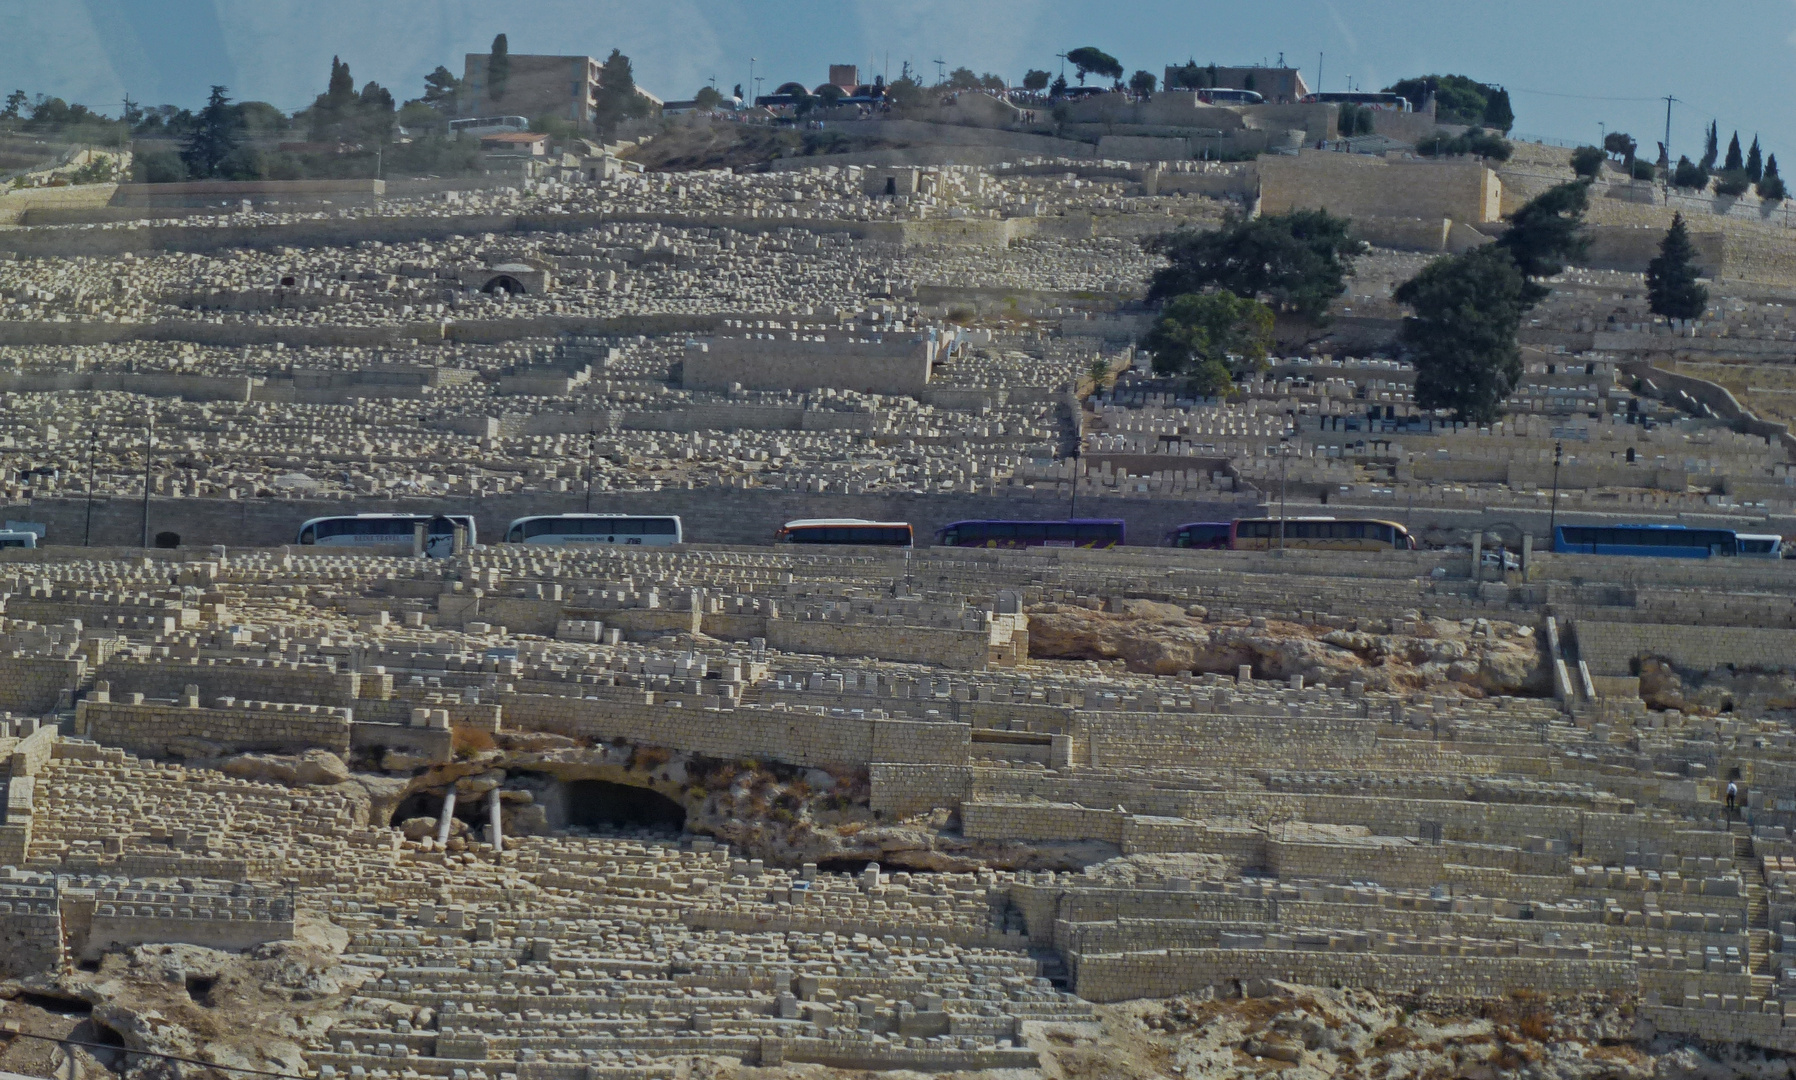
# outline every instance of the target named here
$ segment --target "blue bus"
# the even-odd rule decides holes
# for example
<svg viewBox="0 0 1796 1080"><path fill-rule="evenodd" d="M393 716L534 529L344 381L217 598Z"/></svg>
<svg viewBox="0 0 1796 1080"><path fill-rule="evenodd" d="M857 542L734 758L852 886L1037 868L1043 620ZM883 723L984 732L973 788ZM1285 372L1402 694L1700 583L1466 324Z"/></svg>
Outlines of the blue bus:
<svg viewBox="0 0 1796 1080"><path fill-rule="evenodd" d="M1554 552L1559 553L1618 555L1683 558L1704 558L1739 555L1738 535L1732 530L1659 524L1624 524L1609 526L1591 526L1573 525L1555 527Z"/></svg>
<svg viewBox="0 0 1796 1080"><path fill-rule="evenodd" d="M963 521L951 523L936 532L936 545L941 546L1000 548L1054 547L1075 548L1111 548L1124 545L1124 521L1117 519L1075 519L1059 521Z"/></svg>

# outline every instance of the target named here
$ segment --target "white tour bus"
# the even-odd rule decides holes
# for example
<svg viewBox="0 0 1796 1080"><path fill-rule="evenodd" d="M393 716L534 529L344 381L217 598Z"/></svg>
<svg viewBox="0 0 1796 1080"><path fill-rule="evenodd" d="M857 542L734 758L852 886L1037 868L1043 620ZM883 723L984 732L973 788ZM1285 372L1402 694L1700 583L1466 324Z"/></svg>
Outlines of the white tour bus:
<svg viewBox="0 0 1796 1080"><path fill-rule="evenodd" d="M36 548L38 544L38 534L32 531L14 530L0 531L0 548L12 547L29 548Z"/></svg>
<svg viewBox="0 0 1796 1080"><path fill-rule="evenodd" d="M396 546L410 549L414 541L414 527L421 522L427 527L425 555L434 558L447 558L453 554L453 528L458 525L466 529L466 544L471 548L477 543L475 521L471 515L385 514L366 513L357 515L315 518L302 523L296 541L298 545L339 546Z"/></svg>
<svg viewBox="0 0 1796 1080"><path fill-rule="evenodd" d="M601 544L663 546L683 543L683 528L679 516L649 516L606 514L566 514L562 515L524 517L514 520L507 529L506 542L556 546Z"/></svg>
<svg viewBox="0 0 1796 1080"><path fill-rule="evenodd" d="M1784 555L1783 537L1778 534L1760 534L1736 533L1737 557L1772 559L1781 559Z"/></svg>

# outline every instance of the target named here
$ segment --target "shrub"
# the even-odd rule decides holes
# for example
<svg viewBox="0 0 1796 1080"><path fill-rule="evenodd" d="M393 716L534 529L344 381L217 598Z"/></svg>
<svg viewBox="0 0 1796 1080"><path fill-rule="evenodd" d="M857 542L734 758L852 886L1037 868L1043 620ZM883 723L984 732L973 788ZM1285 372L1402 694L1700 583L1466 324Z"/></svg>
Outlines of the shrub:
<svg viewBox="0 0 1796 1080"><path fill-rule="evenodd" d="M1594 146L1581 146L1573 150L1570 159L1571 166L1575 174L1581 177L1597 177L1607 156L1602 149Z"/></svg>
<svg viewBox="0 0 1796 1080"><path fill-rule="evenodd" d="M1751 185L1751 180L1744 169L1729 169L1718 173L1716 177L1715 190L1718 195L1736 197L1744 194Z"/></svg>
<svg viewBox="0 0 1796 1080"><path fill-rule="evenodd" d="M1438 131L1417 143L1417 152L1425 156L1440 156L1473 155L1500 162L1508 160L1512 153L1512 146L1505 140L1480 128L1473 127L1460 136L1449 136L1443 131Z"/></svg>
<svg viewBox="0 0 1796 1080"><path fill-rule="evenodd" d="M1637 157L1632 163L1630 171L1633 179L1638 180L1650 181L1656 178L1657 170L1653 164Z"/></svg>
<svg viewBox="0 0 1796 1080"><path fill-rule="evenodd" d="M1685 157L1680 157L1672 176L1673 185L1681 189L1692 190L1703 190L1707 188L1709 180L1708 171Z"/></svg>

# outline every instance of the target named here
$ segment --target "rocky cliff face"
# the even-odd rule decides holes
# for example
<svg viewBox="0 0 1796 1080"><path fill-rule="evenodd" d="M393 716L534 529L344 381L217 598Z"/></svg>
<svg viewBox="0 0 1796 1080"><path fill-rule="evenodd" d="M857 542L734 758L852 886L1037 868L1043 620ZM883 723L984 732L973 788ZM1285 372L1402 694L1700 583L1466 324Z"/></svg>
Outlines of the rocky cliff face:
<svg viewBox="0 0 1796 1080"><path fill-rule="evenodd" d="M1405 630L1393 633L1390 622L1367 620L1354 630L1262 619L1211 621L1202 607L1183 608L1147 600L1122 600L1111 612L1046 603L1030 611L1030 656L1035 659L1121 661L1129 671L1166 676L1183 672L1235 674L1242 665L1250 665L1256 678L1304 677L1306 683L1343 687L1361 681L1371 690L1399 693L1454 693L1475 699L1491 695L1540 695L1551 690L1548 670L1534 628L1494 620L1447 621L1413 616L1395 621Z"/></svg>

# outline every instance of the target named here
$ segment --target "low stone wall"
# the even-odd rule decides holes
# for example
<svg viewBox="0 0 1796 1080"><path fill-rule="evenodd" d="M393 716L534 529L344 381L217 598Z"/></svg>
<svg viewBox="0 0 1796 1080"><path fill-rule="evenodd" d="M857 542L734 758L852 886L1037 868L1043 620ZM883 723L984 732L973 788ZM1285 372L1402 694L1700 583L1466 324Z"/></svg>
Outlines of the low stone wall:
<svg viewBox="0 0 1796 1080"><path fill-rule="evenodd" d="M76 734L144 756L211 757L219 754L261 751L295 753L318 747L346 757L351 745L351 711L327 706L261 702L229 703L216 708L166 702L112 702L101 691L77 704Z"/></svg>
<svg viewBox="0 0 1796 1080"><path fill-rule="evenodd" d="M1668 624L1631 624L1580 621L1574 626L1580 655L1595 676L1624 677L1634 674L1631 662L1646 656L1664 657L1677 668L1704 672L1722 666L1767 670L1788 670L1796 665L1796 631L1745 627L1687 626Z"/></svg>
<svg viewBox="0 0 1796 1080"><path fill-rule="evenodd" d="M61 917L52 889L47 886L25 885L0 881L0 977L22 977L47 972L59 972L64 964Z"/></svg>
<svg viewBox="0 0 1796 1080"><path fill-rule="evenodd" d="M38 655L0 656L0 710L30 714L42 714L56 708L65 692L71 692L82 683L86 670L86 658L80 657L62 658Z"/></svg>
<svg viewBox="0 0 1796 1080"><path fill-rule="evenodd" d="M229 951L243 951L267 942L292 940L295 922L290 918L282 920L104 914L106 907L118 911L117 906L108 904L95 911L85 941L76 955L81 960L97 959L107 953L140 944L176 942Z"/></svg>
<svg viewBox="0 0 1796 1080"><path fill-rule="evenodd" d="M864 765L878 761L965 765L969 759L971 728L961 724L862 718L755 708L719 709L682 708L672 704L635 704L623 701L500 693L507 730L543 731L603 741L617 739L724 758L758 758L800 765Z"/></svg>
<svg viewBox="0 0 1796 1080"><path fill-rule="evenodd" d="M203 702L226 696L259 701L282 701L353 707L361 695L362 674L356 672L336 671L323 664L254 659L226 659L182 660L115 657L102 665L97 675L108 682L114 695L137 691L151 697L170 698L181 696L187 686L196 686Z"/></svg>

